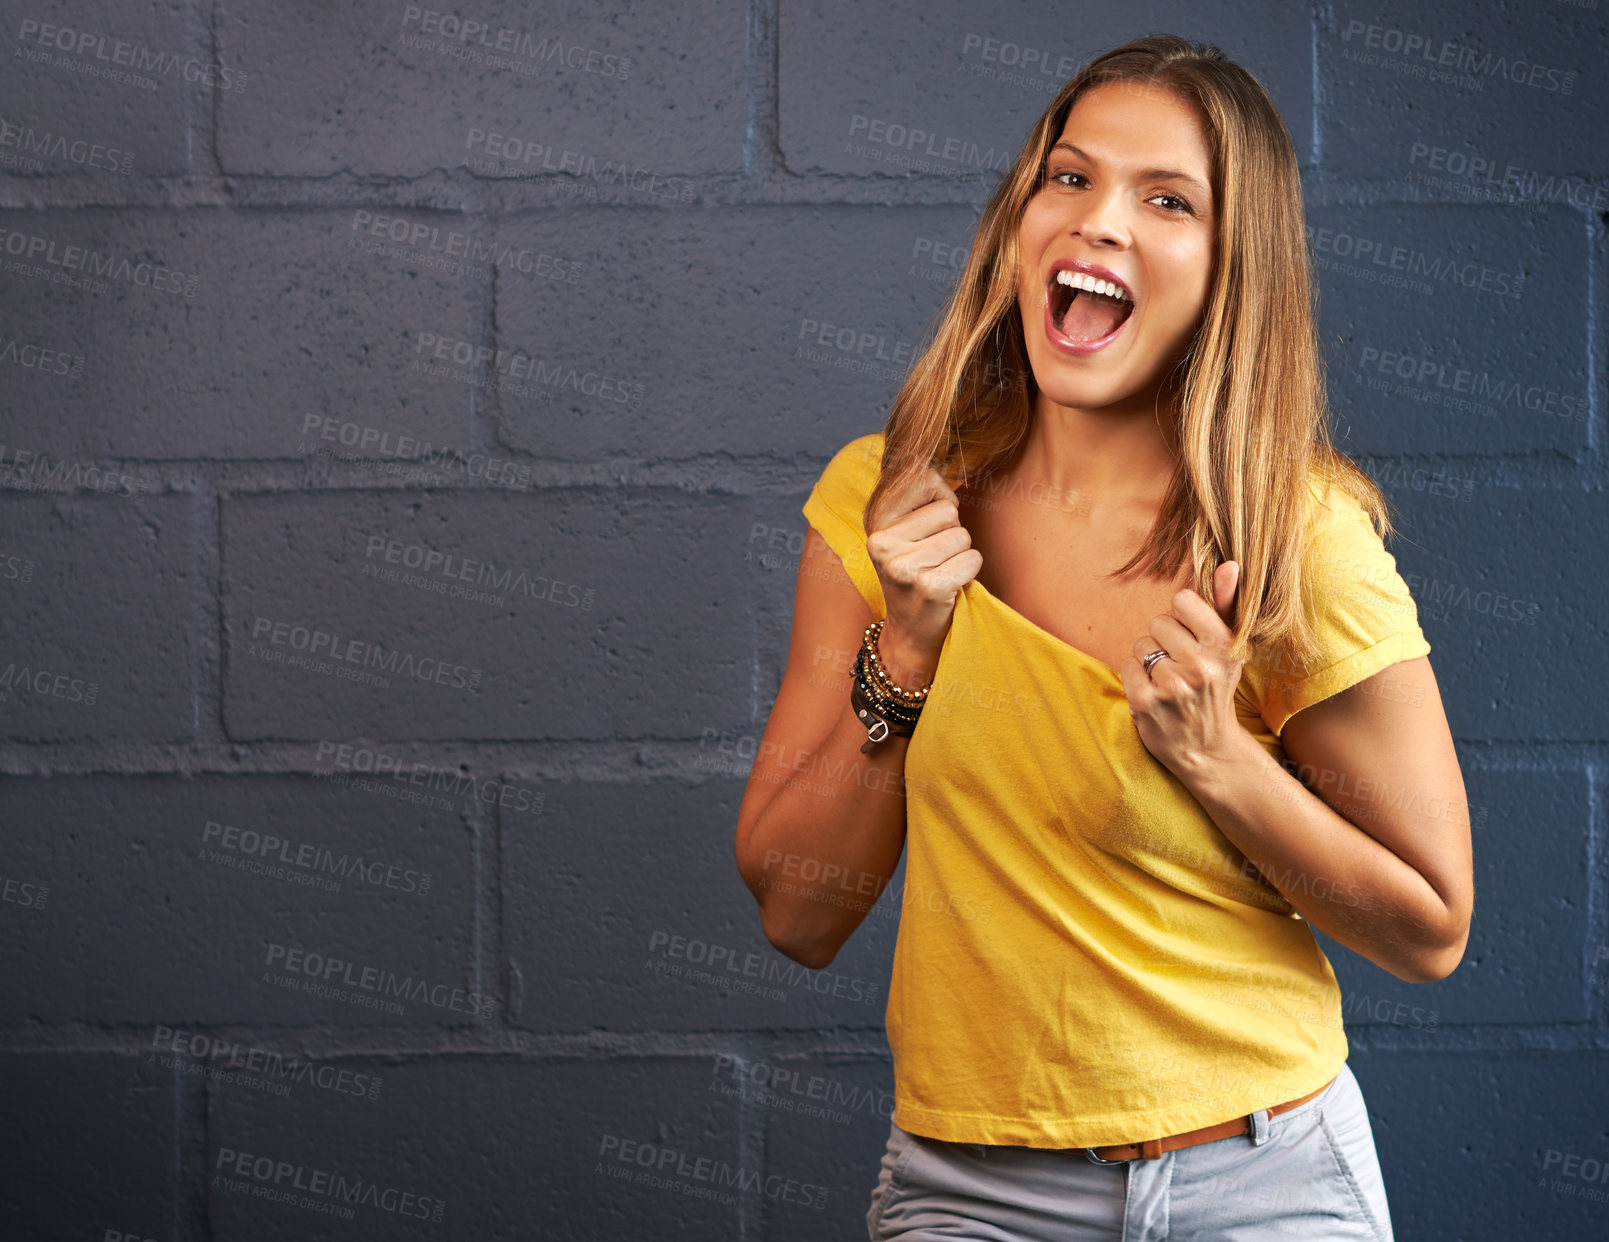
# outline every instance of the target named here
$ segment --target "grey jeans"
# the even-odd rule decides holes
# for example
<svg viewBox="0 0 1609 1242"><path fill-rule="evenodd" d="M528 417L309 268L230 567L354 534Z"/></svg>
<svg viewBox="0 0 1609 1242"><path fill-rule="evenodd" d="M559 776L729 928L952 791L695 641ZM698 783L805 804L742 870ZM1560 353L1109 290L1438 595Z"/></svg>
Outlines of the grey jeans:
<svg viewBox="0 0 1609 1242"><path fill-rule="evenodd" d="M996 1242L1259 1242L1272 1238L1358 1242L1393 1242L1388 1203L1362 1091L1345 1065L1333 1083L1315 1099L1270 1119L1262 1111L1254 1115L1255 1132L1163 1154L1161 1158L1097 1165L1080 1149L1046 1149L954 1143L914 1135L893 1124L866 1221L871 1240L987 1239Z"/></svg>

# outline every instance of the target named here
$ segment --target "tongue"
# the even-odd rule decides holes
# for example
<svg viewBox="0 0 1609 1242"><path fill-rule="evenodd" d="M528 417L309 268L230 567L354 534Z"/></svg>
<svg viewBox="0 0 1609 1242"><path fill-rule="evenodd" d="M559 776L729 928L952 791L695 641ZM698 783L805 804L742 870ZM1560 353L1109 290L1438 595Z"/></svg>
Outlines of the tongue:
<svg viewBox="0 0 1609 1242"><path fill-rule="evenodd" d="M1126 304L1117 299L1085 291L1077 291L1060 324L1060 329L1070 340L1082 342L1103 338L1116 329L1126 314Z"/></svg>

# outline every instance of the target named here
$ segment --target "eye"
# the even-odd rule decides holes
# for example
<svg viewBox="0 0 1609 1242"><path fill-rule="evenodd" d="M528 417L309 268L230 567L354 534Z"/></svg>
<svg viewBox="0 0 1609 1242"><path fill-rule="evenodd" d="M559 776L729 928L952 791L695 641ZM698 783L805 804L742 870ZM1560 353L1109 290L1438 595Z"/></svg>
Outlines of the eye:
<svg viewBox="0 0 1609 1242"><path fill-rule="evenodd" d="M1189 203L1185 200L1176 195L1164 193L1153 196L1152 201L1159 199L1167 200L1178 206L1169 206L1164 209L1171 213L1191 215L1195 214Z"/></svg>
<svg viewBox="0 0 1609 1242"><path fill-rule="evenodd" d="M1072 171L1060 171L1062 172L1051 173L1047 175L1047 181L1062 185L1068 188L1072 188L1064 178L1083 178L1083 174Z"/></svg>

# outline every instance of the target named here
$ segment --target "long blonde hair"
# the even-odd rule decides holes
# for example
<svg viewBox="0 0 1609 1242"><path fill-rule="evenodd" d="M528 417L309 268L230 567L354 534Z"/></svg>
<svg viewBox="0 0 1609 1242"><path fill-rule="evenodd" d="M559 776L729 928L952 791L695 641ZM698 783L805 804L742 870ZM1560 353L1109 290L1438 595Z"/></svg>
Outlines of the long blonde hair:
<svg viewBox="0 0 1609 1242"><path fill-rule="evenodd" d="M1309 472L1316 470L1360 502L1383 539L1393 532L1385 498L1373 479L1332 444L1297 161L1288 130L1261 82L1214 47L1156 34L1099 55L1061 89L1033 128L1013 166L989 195L965 269L894 402L886 424L881 476L862 513L868 530L881 500L931 465L959 488L1015 465L1027 443L1036 392L1017 305L1018 229L1027 203L1042 185L1047 157L1077 99L1096 86L1167 92L1196 108L1208 141L1219 220L1212 278L1199 330L1167 389L1177 397L1179 455L1158 518L1145 543L1112 577L1139 570L1171 580L1189 556L1195 590L1211 603L1213 571L1227 559L1241 566L1234 615L1236 657L1265 646L1287 668L1303 668L1319 657L1302 575Z"/></svg>

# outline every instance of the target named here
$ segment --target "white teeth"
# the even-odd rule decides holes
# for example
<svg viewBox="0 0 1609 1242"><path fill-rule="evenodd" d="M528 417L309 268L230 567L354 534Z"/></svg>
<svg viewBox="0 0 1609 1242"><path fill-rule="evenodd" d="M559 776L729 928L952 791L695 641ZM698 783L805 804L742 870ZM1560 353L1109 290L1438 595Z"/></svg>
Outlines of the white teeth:
<svg viewBox="0 0 1609 1242"><path fill-rule="evenodd" d="M1054 282L1075 289L1092 292L1127 302L1132 300L1122 286L1068 269L1060 269L1056 273Z"/></svg>

